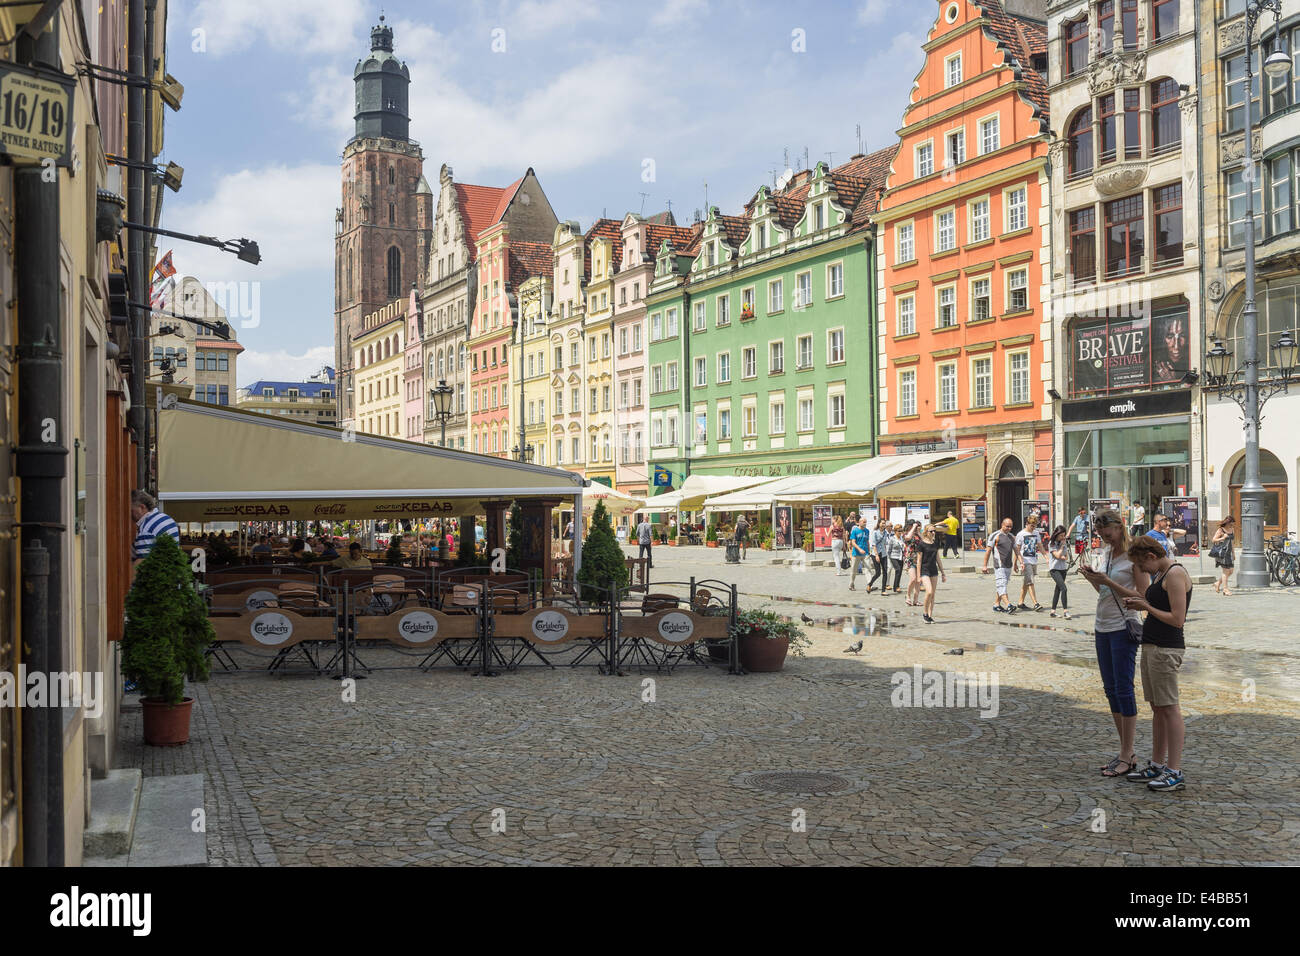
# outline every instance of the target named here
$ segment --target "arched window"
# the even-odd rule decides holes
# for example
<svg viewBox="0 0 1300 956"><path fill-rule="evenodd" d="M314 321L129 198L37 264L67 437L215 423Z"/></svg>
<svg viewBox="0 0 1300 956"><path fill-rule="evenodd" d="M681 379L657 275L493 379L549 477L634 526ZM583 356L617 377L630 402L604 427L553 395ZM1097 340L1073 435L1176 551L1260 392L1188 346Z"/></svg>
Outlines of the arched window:
<svg viewBox="0 0 1300 956"><path fill-rule="evenodd" d="M1072 177L1090 172L1093 167L1093 146L1092 111L1090 107L1085 107L1076 114L1068 129L1067 166L1067 176Z"/></svg>
<svg viewBox="0 0 1300 956"><path fill-rule="evenodd" d="M1087 17L1085 16L1064 25L1063 29L1066 58L1066 76L1072 75L1087 67L1089 50L1088 24Z"/></svg>
<svg viewBox="0 0 1300 956"><path fill-rule="evenodd" d="M353 269L352 250L350 245L346 254L346 274L347 280L344 292L344 298L350 301L353 297Z"/></svg>
<svg viewBox="0 0 1300 956"><path fill-rule="evenodd" d="M1260 449L1259 458L1260 481L1264 484L1286 484L1288 479L1284 468L1276 456L1265 449ZM1245 461L1243 457L1232 470L1229 485L1244 485L1245 471Z"/></svg>
<svg viewBox="0 0 1300 956"><path fill-rule="evenodd" d="M999 480L1021 480L1027 477L1023 463L1015 455L1010 455L1001 464L999 470Z"/></svg>
<svg viewBox="0 0 1300 956"><path fill-rule="evenodd" d="M1181 138L1181 127L1178 104L1179 96L1178 84L1171 78L1162 78L1150 84L1151 116L1151 147L1153 153L1178 148Z"/></svg>
<svg viewBox="0 0 1300 956"><path fill-rule="evenodd" d="M394 166L390 165L388 169L388 180L389 184L395 184L395 170Z"/></svg>
<svg viewBox="0 0 1300 956"><path fill-rule="evenodd" d="M1257 292L1257 351L1261 379L1278 376L1277 355L1271 347L1287 330L1295 337L1300 334L1296 308L1300 302L1300 277L1293 275L1279 279L1260 282ZM1245 357L1245 346L1241 318L1243 300L1239 297L1231 308L1231 315L1226 325L1229 332L1224 346L1233 353L1232 367L1240 367Z"/></svg>
<svg viewBox="0 0 1300 956"><path fill-rule="evenodd" d="M445 379L445 359L444 352L440 349L437 354L437 361L438 375L439 379Z"/></svg>
<svg viewBox="0 0 1300 956"><path fill-rule="evenodd" d="M368 347L368 360L367 364L371 364L375 361L374 348L373 344Z"/></svg>
<svg viewBox="0 0 1300 956"><path fill-rule="evenodd" d="M465 363L467 351L466 350L466 345L460 345L457 360L457 371L463 371Z"/></svg>
<svg viewBox="0 0 1300 956"><path fill-rule="evenodd" d="M397 247L393 246L387 250L387 281L389 298L395 298L401 295L402 288L401 279L401 253Z"/></svg>

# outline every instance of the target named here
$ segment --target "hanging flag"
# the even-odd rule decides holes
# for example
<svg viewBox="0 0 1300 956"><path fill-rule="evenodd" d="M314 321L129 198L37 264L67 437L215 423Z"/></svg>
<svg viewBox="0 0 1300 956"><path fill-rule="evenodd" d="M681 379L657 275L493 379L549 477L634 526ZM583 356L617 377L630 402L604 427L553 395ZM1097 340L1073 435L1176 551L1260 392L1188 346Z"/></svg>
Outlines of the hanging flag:
<svg viewBox="0 0 1300 956"><path fill-rule="evenodd" d="M172 259L173 251L169 250L157 263L153 271L151 283L155 283L173 276L176 272Z"/></svg>
<svg viewBox="0 0 1300 956"><path fill-rule="evenodd" d="M169 279L162 287L155 286L151 294L151 308L154 310L162 310L166 304L168 295L176 285L174 279Z"/></svg>

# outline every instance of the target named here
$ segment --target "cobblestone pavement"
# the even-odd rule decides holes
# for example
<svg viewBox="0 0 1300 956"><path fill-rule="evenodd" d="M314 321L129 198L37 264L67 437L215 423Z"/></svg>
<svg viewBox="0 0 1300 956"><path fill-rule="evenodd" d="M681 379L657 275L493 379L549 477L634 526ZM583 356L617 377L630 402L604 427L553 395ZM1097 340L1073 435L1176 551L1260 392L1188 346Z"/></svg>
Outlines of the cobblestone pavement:
<svg viewBox="0 0 1300 956"><path fill-rule="evenodd" d="M124 758L150 773L204 772L207 776L209 855L214 864L628 864L745 865L749 864L1180 865L1300 862L1300 800L1297 796L1299 704L1262 695L1252 701L1202 685L1185 689L1188 789L1156 795L1140 785L1100 778L1097 768L1114 754L1113 727L1093 671L1049 661L976 651L950 657L939 644L873 634L860 656L844 654L844 636L816 627L809 658L789 661L784 673L730 676L716 669L685 666L670 674L603 676L591 669L528 670L486 679L455 671L378 670L357 684L356 702L344 702L339 682L308 676L269 677L249 655L237 651L245 670L218 674L198 688L192 741L179 749L124 747ZM998 674L997 716L985 719L973 707L903 708L891 706L891 675L913 669ZM763 773L834 775L818 782L778 776L778 791L763 788ZM1139 755L1149 745L1150 723L1143 705L1138 737ZM383 650L365 654L369 664L410 661ZM122 739L138 739L138 713L128 712ZM643 699L653 677L654 701Z"/></svg>
<svg viewBox="0 0 1300 956"><path fill-rule="evenodd" d="M1002 646L1011 651L1089 666L1095 661L1092 625L1097 593L1077 574L1068 579L1072 619L1050 618L1048 610L1006 616L992 612L994 593L993 576L958 569L982 563L982 554L944 561L950 575L937 591L934 626L922 623L919 608L905 607L903 595L865 594L865 581L859 578L856 592L848 591L849 576L836 577L833 567L813 566L808 559L823 560L822 555L808 556L803 566L770 565L770 553L752 550L743 565L726 565L723 549L662 547L655 549L652 582L716 579L736 584L742 604L766 606L795 618L806 615L822 626L851 635L883 627L891 634L967 646ZM1231 597L1216 594L1210 584L1196 584L1186 633L1189 650L1183 672L1184 679L1239 690L1244 679L1254 681L1255 690L1300 701L1300 587L1236 591ZM1054 588L1051 578L1041 570L1036 580L1038 601L1049 609ZM1194 576L1200 572L1196 558L1186 564ZM1011 597L1019 599L1019 579L1014 579Z"/></svg>

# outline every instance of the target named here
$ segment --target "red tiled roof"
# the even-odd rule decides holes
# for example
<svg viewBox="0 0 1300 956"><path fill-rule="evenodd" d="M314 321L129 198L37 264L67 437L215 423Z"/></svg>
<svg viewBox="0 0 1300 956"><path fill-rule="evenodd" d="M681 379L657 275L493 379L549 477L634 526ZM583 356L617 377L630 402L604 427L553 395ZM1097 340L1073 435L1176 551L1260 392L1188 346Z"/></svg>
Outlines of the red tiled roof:
<svg viewBox="0 0 1300 956"><path fill-rule="evenodd" d="M611 248L615 250L621 250L622 236L622 226L621 221L605 218L601 218L596 221L584 236L584 276L591 277L591 241L597 238L603 238L611 243ZM612 260L617 261L618 256L614 256Z"/></svg>
<svg viewBox="0 0 1300 956"><path fill-rule="evenodd" d="M464 238L472 257L476 255L476 244L478 235L498 221L497 208L502 205L504 196L513 194L513 190L518 184L508 189L458 183L453 183L457 197L457 202L464 229Z"/></svg>
<svg viewBox="0 0 1300 956"><path fill-rule="evenodd" d="M494 224L500 221L504 216L509 205L523 181L524 177L522 177L503 190L501 198L496 208L493 213L493 217L490 224Z"/></svg>
<svg viewBox="0 0 1300 956"><path fill-rule="evenodd" d="M1048 95L1045 80L1033 67L1033 56L1046 52L1046 27L1043 22L1007 12L1000 0L975 0L984 12L989 31L1004 51L1007 63L1015 69L1026 86L1026 95L1046 130L1049 107Z"/></svg>
<svg viewBox="0 0 1300 956"><path fill-rule="evenodd" d="M737 248L744 242L749 232L749 216L733 216L718 214L715 218L722 230L727 242Z"/></svg>
<svg viewBox="0 0 1300 956"><path fill-rule="evenodd" d="M864 227L878 208L880 192L884 187L890 166L899 148L896 143L868 154L854 156L848 162L832 171L831 177L844 204L852 203L852 214L851 219L854 230Z"/></svg>
<svg viewBox="0 0 1300 956"><path fill-rule="evenodd" d="M692 246L698 235L698 231L688 227L679 227L675 225L668 225L648 224L646 228L646 248L652 256L656 256L665 240L669 240L676 251L680 253Z"/></svg>
<svg viewBox="0 0 1300 956"><path fill-rule="evenodd" d="M554 258L550 244L518 240L511 240L509 244L509 281L511 289L517 291L521 284L529 278L539 276L552 277Z"/></svg>
<svg viewBox="0 0 1300 956"><path fill-rule="evenodd" d="M656 225L676 226L676 220L670 209L650 217L646 221L651 224Z"/></svg>

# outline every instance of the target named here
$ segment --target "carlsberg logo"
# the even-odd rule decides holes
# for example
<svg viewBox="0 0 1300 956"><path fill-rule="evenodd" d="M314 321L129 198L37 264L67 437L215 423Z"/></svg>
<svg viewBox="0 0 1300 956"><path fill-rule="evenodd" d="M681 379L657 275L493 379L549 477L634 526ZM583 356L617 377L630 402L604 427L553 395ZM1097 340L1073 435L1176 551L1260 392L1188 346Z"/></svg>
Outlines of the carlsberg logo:
<svg viewBox="0 0 1300 956"><path fill-rule="evenodd" d="M416 611L403 617L398 626L399 633L408 640L412 642L423 642L434 638L438 631L438 623L436 618L426 612Z"/></svg>
<svg viewBox="0 0 1300 956"><path fill-rule="evenodd" d="M281 644L291 636L293 629L292 622L285 616L278 613L270 612L258 615L251 623L250 630L253 637L260 643L268 645L274 645Z"/></svg>
<svg viewBox="0 0 1300 956"><path fill-rule="evenodd" d="M545 611L534 617L531 626L534 635L541 640L554 641L561 639L567 632L569 625L567 619L560 613L553 611Z"/></svg>
<svg viewBox="0 0 1300 956"><path fill-rule="evenodd" d="M693 634L694 626L692 620L684 614L679 612L674 612L666 615L660 619L658 626L659 635L665 640L677 643L687 640Z"/></svg>

